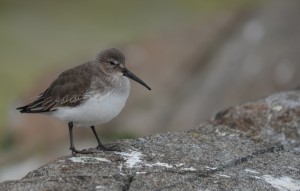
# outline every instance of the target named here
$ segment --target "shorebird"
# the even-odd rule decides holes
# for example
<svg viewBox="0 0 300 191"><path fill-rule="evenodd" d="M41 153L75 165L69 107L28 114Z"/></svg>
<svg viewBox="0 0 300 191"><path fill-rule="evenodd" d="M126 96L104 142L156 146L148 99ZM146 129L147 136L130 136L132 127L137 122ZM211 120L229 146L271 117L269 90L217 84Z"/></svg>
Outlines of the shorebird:
<svg viewBox="0 0 300 191"><path fill-rule="evenodd" d="M132 79L151 90L149 86L138 77L127 69L125 65L125 57L120 51L114 48L104 50L97 55L95 59L87 62L76 67L67 70L61 73L51 84L51 85L32 102L27 105L17 108L22 113L41 113L53 116L67 122L68 124L70 140L70 149L73 156L77 153L88 154L92 152L85 150L78 150L74 148L73 133L73 127L90 127L98 143L97 149L107 151L114 151L114 149L106 147L102 144L95 129L95 125L103 124L111 120L121 112L129 95L130 89L130 82L128 78Z"/></svg>

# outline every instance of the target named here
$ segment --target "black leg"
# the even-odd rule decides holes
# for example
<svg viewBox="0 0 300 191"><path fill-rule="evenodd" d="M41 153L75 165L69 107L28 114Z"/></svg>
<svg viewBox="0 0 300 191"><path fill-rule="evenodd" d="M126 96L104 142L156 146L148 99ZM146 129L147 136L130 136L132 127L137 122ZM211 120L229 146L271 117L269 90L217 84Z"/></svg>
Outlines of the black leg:
<svg viewBox="0 0 300 191"><path fill-rule="evenodd" d="M72 155L76 154L75 153L75 149L73 141L73 122L69 122L68 125L69 129L70 143L70 150L72 151Z"/></svg>
<svg viewBox="0 0 300 191"><path fill-rule="evenodd" d="M68 125L69 129L70 143L70 149L72 153L72 154L74 157L76 153L85 154L91 154L92 152L85 151L83 150L84 151L79 151L75 149L74 145L73 136L73 122L69 122Z"/></svg>
<svg viewBox="0 0 300 191"><path fill-rule="evenodd" d="M95 126L91 126L91 128L97 140L98 144L98 146L96 148L100 150L107 151L119 151L119 150L112 148L105 147L101 142L94 127Z"/></svg>

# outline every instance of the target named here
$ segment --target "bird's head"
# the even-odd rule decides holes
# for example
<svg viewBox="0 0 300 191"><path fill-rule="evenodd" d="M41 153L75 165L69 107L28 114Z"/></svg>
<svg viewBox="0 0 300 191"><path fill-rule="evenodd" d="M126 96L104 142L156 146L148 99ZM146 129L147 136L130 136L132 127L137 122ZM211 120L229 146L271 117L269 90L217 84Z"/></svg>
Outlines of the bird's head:
<svg viewBox="0 0 300 191"><path fill-rule="evenodd" d="M151 90L151 88L144 82L138 77L127 69L125 65L125 57L118 49L114 48L104 50L98 54L96 60L100 65L102 71L108 75L119 76L125 76L139 83L144 86L148 89Z"/></svg>

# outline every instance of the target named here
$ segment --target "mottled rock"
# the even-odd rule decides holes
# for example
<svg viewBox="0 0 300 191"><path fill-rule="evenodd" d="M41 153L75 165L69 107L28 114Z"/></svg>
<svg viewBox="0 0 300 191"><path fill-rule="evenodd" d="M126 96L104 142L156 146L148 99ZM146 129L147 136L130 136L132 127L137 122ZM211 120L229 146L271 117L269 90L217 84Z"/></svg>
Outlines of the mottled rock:
<svg viewBox="0 0 300 191"><path fill-rule="evenodd" d="M272 95L264 99L228 109L218 113L215 117L193 130L175 133L160 134L132 140L124 140L115 142L123 152L107 152L97 151L90 155L65 156L58 159L29 173L22 180L6 181L0 184L0 190L109 190L295 190L300 190L300 91L290 91Z"/></svg>

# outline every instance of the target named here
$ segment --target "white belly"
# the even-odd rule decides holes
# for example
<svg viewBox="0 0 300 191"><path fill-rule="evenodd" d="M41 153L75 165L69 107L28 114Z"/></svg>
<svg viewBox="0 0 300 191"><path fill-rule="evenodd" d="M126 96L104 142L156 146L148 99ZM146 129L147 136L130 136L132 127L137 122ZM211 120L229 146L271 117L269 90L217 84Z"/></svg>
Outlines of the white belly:
<svg viewBox="0 0 300 191"><path fill-rule="evenodd" d="M91 126L105 123L109 121L118 115L123 108L125 104L129 94L129 89L122 94L112 93L108 93L104 95L97 95L93 96L88 99L81 105L77 107L71 108L60 108L52 113L52 116L54 116L68 122L73 122L75 126L87 127Z"/></svg>

